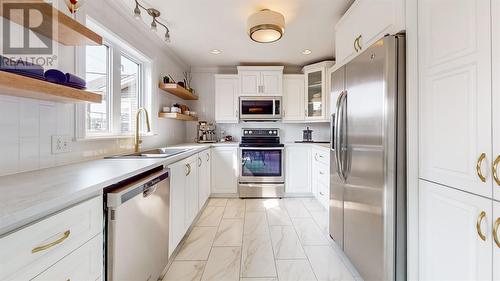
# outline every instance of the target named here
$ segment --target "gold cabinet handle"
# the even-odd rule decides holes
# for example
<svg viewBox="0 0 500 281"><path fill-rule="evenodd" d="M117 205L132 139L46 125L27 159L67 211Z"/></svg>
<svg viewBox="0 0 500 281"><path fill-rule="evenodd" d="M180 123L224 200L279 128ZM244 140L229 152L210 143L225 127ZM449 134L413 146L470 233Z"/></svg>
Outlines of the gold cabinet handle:
<svg viewBox="0 0 500 281"><path fill-rule="evenodd" d="M498 235L498 229L500 225L500 217L498 218L497 218L494 224L493 231L493 237L496 244L499 249L500 247L500 243Z"/></svg>
<svg viewBox="0 0 500 281"><path fill-rule="evenodd" d="M493 177L497 185L500 186L500 180L498 176L498 172L497 171L498 165L500 162L500 154L495 160L493 164L492 169Z"/></svg>
<svg viewBox="0 0 500 281"><path fill-rule="evenodd" d="M486 178L482 173L481 168L483 160L486 158L486 154L484 153L482 153L479 158L477 162L476 167L477 174L480 179L482 182L486 182Z"/></svg>
<svg viewBox="0 0 500 281"><path fill-rule="evenodd" d="M62 237L54 241L49 243L32 249L32 253L35 253L43 251L48 249L56 245L61 243L65 240L70 236L70 230L68 230L64 232Z"/></svg>
<svg viewBox="0 0 500 281"><path fill-rule="evenodd" d="M360 43L360 39L362 38L362 35L359 35L356 40L357 41L355 41L358 47L358 51L361 51L362 49L362 47Z"/></svg>
<svg viewBox="0 0 500 281"><path fill-rule="evenodd" d="M191 171L191 165L190 164L186 164L186 175L185 173L186 176L190 175Z"/></svg>
<svg viewBox="0 0 500 281"><path fill-rule="evenodd" d="M359 51L357 47L357 42L358 38L356 38L353 43L354 48L356 52L360 52Z"/></svg>
<svg viewBox="0 0 500 281"><path fill-rule="evenodd" d="M483 210L478 217L476 224L476 229L479 236L483 241L486 241L486 237L482 232L481 228L481 224L484 218L486 217L486 214Z"/></svg>

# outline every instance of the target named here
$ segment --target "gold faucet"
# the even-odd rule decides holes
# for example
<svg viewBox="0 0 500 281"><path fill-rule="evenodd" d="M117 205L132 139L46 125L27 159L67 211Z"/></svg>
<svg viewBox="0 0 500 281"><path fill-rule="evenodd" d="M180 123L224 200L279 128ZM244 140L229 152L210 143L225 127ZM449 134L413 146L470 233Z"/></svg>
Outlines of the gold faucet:
<svg viewBox="0 0 500 281"><path fill-rule="evenodd" d="M147 110L144 108L140 108L137 110L136 117L136 121L135 140L135 151L136 153L140 152L140 144L142 143L142 139L141 141L139 133L140 123L140 118L141 112L144 112L146 117L147 132L151 132L149 118Z"/></svg>

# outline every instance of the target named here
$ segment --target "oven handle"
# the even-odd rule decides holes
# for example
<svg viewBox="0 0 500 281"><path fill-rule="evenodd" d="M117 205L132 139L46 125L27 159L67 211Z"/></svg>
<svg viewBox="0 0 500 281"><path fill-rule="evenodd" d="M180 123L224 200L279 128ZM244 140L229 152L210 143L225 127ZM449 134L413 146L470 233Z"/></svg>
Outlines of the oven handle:
<svg viewBox="0 0 500 281"><path fill-rule="evenodd" d="M284 147L240 147L241 150L283 150L286 148Z"/></svg>

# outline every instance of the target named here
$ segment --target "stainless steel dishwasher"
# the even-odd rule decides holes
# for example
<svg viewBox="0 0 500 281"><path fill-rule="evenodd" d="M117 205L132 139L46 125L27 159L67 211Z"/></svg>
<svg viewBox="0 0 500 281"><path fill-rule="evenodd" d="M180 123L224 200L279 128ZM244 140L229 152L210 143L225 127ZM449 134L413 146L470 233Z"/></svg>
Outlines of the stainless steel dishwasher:
<svg viewBox="0 0 500 281"><path fill-rule="evenodd" d="M162 167L155 170L147 172L133 178L114 185L106 189L107 229L106 233L107 239L106 256L107 272L107 281L155 281L159 279L168 262L170 189L168 177L170 172Z"/></svg>

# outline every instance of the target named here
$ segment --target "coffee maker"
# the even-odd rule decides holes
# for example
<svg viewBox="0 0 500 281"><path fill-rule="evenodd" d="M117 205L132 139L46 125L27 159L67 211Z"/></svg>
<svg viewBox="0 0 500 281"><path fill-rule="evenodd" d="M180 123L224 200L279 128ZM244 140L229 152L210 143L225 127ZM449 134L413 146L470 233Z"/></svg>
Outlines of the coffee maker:
<svg viewBox="0 0 500 281"><path fill-rule="evenodd" d="M200 143L213 143L217 142L216 132L216 128L215 124L207 122L208 121L200 121L198 122L197 131L197 142Z"/></svg>

